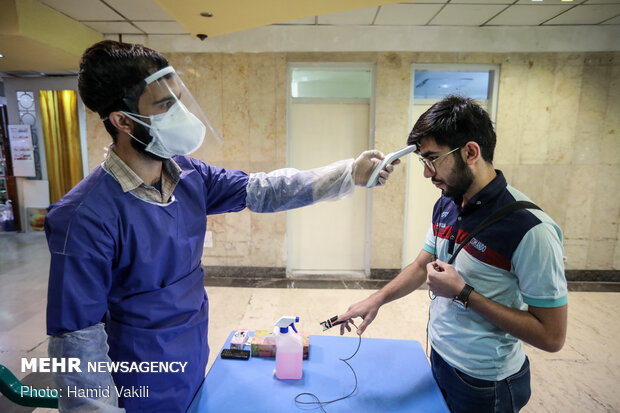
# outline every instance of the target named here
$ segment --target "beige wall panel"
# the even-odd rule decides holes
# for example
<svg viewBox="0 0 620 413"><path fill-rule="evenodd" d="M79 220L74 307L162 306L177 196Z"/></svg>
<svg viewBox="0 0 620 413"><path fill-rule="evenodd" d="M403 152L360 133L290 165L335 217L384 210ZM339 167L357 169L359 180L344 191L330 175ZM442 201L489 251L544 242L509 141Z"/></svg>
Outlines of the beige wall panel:
<svg viewBox="0 0 620 413"><path fill-rule="evenodd" d="M397 150L405 146L409 132L409 116L410 62L397 53L381 53L378 58L376 88L376 109L375 148L387 153ZM401 166L397 167L386 187L373 189L372 240L371 268L400 268L402 259L406 187L406 170L404 162Z"/></svg>

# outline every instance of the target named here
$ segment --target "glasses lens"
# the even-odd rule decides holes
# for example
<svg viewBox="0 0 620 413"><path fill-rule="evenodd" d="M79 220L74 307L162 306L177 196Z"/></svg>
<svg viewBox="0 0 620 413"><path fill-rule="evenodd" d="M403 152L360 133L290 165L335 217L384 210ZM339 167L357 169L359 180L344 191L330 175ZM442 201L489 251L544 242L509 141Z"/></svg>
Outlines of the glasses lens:
<svg viewBox="0 0 620 413"><path fill-rule="evenodd" d="M433 162L423 157L419 156L418 159L422 164L422 165L427 167L431 173L435 173L435 170Z"/></svg>
<svg viewBox="0 0 620 413"><path fill-rule="evenodd" d="M435 173L434 163L430 161L430 160L420 156L418 159L424 166L428 168L431 173Z"/></svg>
<svg viewBox="0 0 620 413"><path fill-rule="evenodd" d="M431 173L435 173L435 168L434 163L427 159L425 159L425 164L428 168Z"/></svg>

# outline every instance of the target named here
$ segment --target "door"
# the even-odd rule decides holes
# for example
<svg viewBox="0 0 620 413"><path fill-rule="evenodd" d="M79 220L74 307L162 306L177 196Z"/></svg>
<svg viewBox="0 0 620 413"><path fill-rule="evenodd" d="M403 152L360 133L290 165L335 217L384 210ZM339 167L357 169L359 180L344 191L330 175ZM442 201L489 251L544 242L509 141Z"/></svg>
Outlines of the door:
<svg viewBox="0 0 620 413"><path fill-rule="evenodd" d="M369 147L371 126L371 104L369 92L372 88L371 69L362 69L362 76L358 76L360 70L353 70L353 74L340 68L322 68L312 67L304 72L301 68L296 74L292 69L288 116L288 166L302 170L324 166L336 161L355 157ZM361 277L369 274L369 250L367 240L369 224L369 191L357 188L352 197L334 202L325 202L287 212L287 235L288 247L287 274L292 277L308 274Z"/></svg>

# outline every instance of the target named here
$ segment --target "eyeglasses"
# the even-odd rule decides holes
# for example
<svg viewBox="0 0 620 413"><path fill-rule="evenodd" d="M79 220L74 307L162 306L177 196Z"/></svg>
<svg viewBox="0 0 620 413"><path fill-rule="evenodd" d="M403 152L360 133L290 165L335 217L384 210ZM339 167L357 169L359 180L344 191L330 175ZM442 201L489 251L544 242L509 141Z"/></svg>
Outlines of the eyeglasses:
<svg viewBox="0 0 620 413"><path fill-rule="evenodd" d="M438 160L462 148L463 147L458 147L448 152L438 156L432 156L427 158L425 157L419 156L418 159L422 164L428 168L431 173L436 173L436 171L434 163Z"/></svg>

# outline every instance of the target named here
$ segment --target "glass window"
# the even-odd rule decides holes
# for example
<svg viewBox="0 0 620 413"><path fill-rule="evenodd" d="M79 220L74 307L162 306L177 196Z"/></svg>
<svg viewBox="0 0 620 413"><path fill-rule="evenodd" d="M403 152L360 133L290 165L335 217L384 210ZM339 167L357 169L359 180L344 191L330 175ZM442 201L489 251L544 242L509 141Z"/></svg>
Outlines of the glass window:
<svg viewBox="0 0 620 413"><path fill-rule="evenodd" d="M297 69L293 68L291 71L291 97L296 98L370 98L372 92L371 69L353 70L321 69Z"/></svg>
<svg viewBox="0 0 620 413"><path fill-rule="evenodd" d="M472 98L488 112L495 123L500 69L500 65L474 64L414 64L412 66L411 98L412 110L410 114L413 122L427 109L433 104L451 94Z"/></svg>
<svg viewBox="0 0 620 413"><path fill-rule="evenodd" d="M490 71L445 71L415 70L415 75L414 95L416 99L441 99L445 96L451 94L465 96L475 99L489 99L489 87Z"/></svg>

